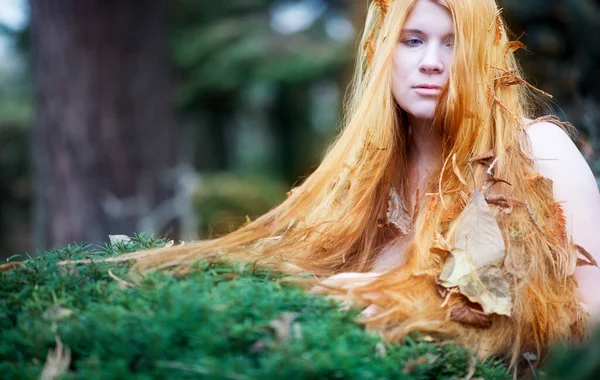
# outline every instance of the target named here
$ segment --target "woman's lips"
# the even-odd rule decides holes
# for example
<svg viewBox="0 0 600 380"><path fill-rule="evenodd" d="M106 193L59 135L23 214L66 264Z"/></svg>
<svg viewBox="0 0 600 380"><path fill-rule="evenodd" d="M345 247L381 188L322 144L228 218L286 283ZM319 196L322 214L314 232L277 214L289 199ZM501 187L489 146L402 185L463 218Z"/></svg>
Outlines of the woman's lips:
<svg viewBox="0 0 600 380"><path fill-rule="evenodd" d="M415 92L423 96L438 96L441 92L441 87L433 85L420 85L414 87Z"/></svg>

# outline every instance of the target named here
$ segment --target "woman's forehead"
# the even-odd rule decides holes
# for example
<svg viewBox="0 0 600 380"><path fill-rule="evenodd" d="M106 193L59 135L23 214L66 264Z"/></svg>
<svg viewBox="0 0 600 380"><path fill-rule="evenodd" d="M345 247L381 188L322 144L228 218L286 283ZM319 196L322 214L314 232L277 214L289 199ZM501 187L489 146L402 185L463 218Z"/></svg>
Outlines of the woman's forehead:
<svg viewBox="0 0 600 380"><path fill-rule="evenodd" d="M416 1L403 26L402 30L418 30L422 32L431 31L433 32L448 33L452 32L454 28L452 16L449 10L446 6L435 0L420 0Z"/></svg>

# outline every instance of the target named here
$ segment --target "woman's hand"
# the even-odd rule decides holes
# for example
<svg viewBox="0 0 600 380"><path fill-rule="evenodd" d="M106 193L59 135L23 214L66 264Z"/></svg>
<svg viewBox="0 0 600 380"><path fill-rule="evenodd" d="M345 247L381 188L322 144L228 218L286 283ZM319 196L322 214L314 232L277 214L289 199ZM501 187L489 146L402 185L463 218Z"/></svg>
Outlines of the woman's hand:
<svg viewBox="0 0 600 380"><path fill-rule="evenodd" d="M381 275L380 273L369 272L363 273L345 272L334 275L323 280L320 284L313 287L309 292L318 295L326 295L342 304L344 309L347 309L355 305L353 304L351 299L343 294L337 294L336 290L344 292L351 291L351 290L368 284ZM370 305L362 311L361 316L367 318L371 317L377 314L380 310L376 305Z"/></svg>
<svg viewBox="0 0 600 380"><path fill-rule="evenodd" d="M328 294L338 289L341 290L350 290L367 284L371 282L380 275L380 273L368 272L364 273L344 272L329 277L321 281L319 285L314 286L309 292L318 295Z"/></svg>

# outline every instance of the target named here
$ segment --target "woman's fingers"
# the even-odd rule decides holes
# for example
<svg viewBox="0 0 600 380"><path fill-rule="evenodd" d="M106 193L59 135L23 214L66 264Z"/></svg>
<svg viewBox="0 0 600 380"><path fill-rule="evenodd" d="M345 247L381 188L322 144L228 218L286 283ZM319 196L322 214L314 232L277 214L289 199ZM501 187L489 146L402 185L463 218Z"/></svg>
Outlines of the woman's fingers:
<svg viewBox="0 0 600 380"><path fill-rule="evenodd" d="M362 273L345 272L335 275L322 280L320 284L313 287L310 291L311 293L319 295L328 293L330 289L344 289L346 290L365 285L369 283L381 274L372 272Z"/></svg>
<svg viewBox="0 0 600 380"><path fill-rule="evenodd" d="M344 310L348 309L353 306L356 306L353 301L344 295L331 294L334 289L348 290L365 285L371 282L381 274L379 273L370 272L364 273L345 272L327 278L321 281L321 283L311 288L309 292L316 295L326 295L330 298L340 302L342 306L341 309ZM381 312L381 308L375 305L370 305L361 312L360 316L364 318L370 318ZM369 295L371 300L377 298L377 295Z"/></svg>
<svg viewBox="0 0 600 380"><path fill-rule="evenodd" d="M382 309L376 305L371 305L367 307L361 312L360 317L366 318L370 318L373 317L382 312Z"/></svg>

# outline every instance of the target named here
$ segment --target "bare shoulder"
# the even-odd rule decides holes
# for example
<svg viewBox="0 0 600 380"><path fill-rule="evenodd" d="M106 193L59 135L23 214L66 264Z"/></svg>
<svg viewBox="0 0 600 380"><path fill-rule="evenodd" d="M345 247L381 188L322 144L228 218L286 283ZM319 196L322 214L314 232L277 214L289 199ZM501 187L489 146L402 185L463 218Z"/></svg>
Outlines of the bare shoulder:
<svg viewBox="0 0 600 380"><path fill-rule="evenodd" d="M597 233L600 228L600 195L597 182L588 164L571 139L559 126L551 123L543 122L531 125L526 131L531 144L531 150L534 160L534 169L544 176L552 180L554 185L553 190L555 199L561 202L567 219L567 224L575 242L587 248L592 246L600 252L600 240Z"/></svg>
<svg viewBox="0 0 600 380"><path fill-rule="evenodd" d="M546 122L538 122L529 125L526 130L528 138L530 139L532 149L535 157L543 159L550 159L547 157L537 157L536 153L545 153L556 158L560 155L563 159L567 156L574 155L583 159L577 148L571 139L563 129L554 123Z"/></svg>
<svg viewBox="0 0 600 380"><path fill-rule="evenodd" d="M534 169L544 176L552 180L554 196L557 201L561 202L567 222L567 232L571 235L574 242L588 250L600 262L600 194L596 180L589 166L569 136L557 125L546 122L541 122L530 125L526 131L530 141L531 150L534 160ZM600 287L600 271L594 267L578 267L575 274L579 284L579 293L581 298L587 306L593 319L596 323L600 322L600 293L595 291Z"/></svg>
<svg viewBox="0 0 600 380"><path fill-rule="evenodd" d="M527 129L527 135L531 144L531 150L534 160L534 168L543 175L555 181L555 195L558 198L569 195L563 192L568 188L578 192L585 191L598 192L596 181L588 164L574 143L564 130L555 124L548 122L538 122L530 125ZM562 189L558 195L556 192Z"/></svg>

